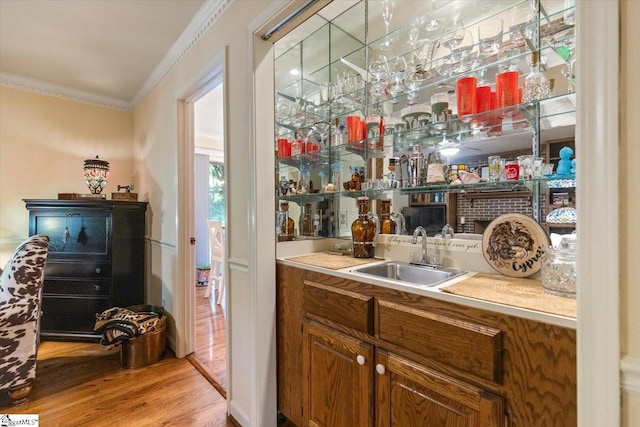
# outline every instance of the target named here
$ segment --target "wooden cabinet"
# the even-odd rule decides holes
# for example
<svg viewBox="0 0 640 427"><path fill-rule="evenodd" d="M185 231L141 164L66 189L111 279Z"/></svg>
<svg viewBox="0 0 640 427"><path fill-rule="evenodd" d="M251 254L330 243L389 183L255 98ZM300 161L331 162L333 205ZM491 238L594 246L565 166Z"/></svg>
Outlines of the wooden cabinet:
<svg viewBox="0 0 640 427"><path fill-rule="evenodd" d="M576 341L575 330L464 306L294 267L279 264L277 268L278 285L278 410L297 426L372 426L379 427L430 426L474 426L527 427L540 425L577 426L576 397Z"/></svg>
<svg viewBox="0 0 640 427"><path fill-rule="evenodd" d="M303 371L305 375L303 391L303 424L315 427L352 426L373 427L373 384L372 369L374 358L373 347L367 343L330 329L305 321L304 328Z"/></svg>
<svg viewBox="0 0 640 427"><path fill-rule="evenodd" d="M422 426L427 427L439 426L456 427L496 427L504 425L504 412L503 399L480 388L433 370L384 350L378 350L376 357L377 384L376 391L376 427Z"/></svg>
<svg viewBox="0 0 640 427"><path fill-rule="evenodd" d="M146 202L135 202L96 200L25 200L30 215L29 234L44 234L49 236L50 242L43 289L41 334L44 339L79 340L97 341L100 337L92 333L96 314L115 306L124 307L144 303L145 223Z"/></svg>

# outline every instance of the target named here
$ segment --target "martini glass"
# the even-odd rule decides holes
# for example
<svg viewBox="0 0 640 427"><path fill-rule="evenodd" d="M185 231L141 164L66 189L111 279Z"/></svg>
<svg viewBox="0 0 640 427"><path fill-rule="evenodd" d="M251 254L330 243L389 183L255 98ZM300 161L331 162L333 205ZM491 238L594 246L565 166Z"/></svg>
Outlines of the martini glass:
<svg viewBox="0 0 640 427"><path fill-rule="evenodd" d="M331 127L331 123L328 121L319 121L315 122L313 127L320 137L320 144L321 148L324 148L325 146L324 142L329 133L329 131Z"/></svg>
<svg viewBox="0 0 640 427"><path fill-rule="evenodd" d="M561 58L566 62L567 66L563 71L563 75L568 79L568 93L574 92L575 78L574 67L576 59L575 52L575 37L574 28L570 28L555 34L549 39L549 44L559 56Z"/></svg>

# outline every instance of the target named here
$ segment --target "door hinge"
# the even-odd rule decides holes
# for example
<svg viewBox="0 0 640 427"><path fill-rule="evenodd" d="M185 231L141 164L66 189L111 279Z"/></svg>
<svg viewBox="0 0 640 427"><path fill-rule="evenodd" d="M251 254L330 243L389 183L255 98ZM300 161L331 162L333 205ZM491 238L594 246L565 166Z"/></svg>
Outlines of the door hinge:
<svg viewBox="0 0 640 427"><path fill-rule="evenodd" d="M190 243L191 245L195 245L196 241L195 237L191 237L190 239Z"/></svg>

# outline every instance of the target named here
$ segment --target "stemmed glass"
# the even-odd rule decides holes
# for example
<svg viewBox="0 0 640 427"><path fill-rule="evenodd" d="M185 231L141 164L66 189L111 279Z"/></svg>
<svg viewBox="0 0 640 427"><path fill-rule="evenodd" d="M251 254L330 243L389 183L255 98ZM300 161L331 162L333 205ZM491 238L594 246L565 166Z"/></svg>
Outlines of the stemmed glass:
<svg viewBox="0 0 640 427"><path fill-rule="evenodd" d="M405 79L405 84L410 90L407 96L407 105L415 105L417 102L418 94L418 90L424 83L428 78L429 74L424 68L421 64L416 64L412 69Z"/></svg>
<svg viewBox="0 0 640 427"><path fill-rule="evenodd" d="M389 26L393 15L395 0L382 0L381 4L382 10L382 15L385 25L385 41L379 46L383 49L388 50L391 48L391 42L389 34Z"/></svg>
<svg viewBox="0 0 640 427"><path fill-rule="evenodd" d="M466 36L466 32L463 23L460 19L456 17L452 21L448 32L445 33L442 37L441 42L444 47L450 51L450 56L445 62L446 64L453 65L460 60L454 55L454 51L461 45Z"/></svg>
<svg viewBox="0 0 640 427"><path fill-rule="evenodd" d="M503 20L499 18L493 18L483 21L478 27L478 35L479 51L480 55L486 58L499 54L501 48L503 35Z"/></svg>
<svg viewBox="0 0 640 427"><path fill-rule="evenodd" d="M374 51L369 67L369 73L373 79L369 83L369 94L374 102L377 102L388 94L388 85L387 80L389 76L389 71L387 57L380 51Z"/></svg>
<svg viewBox="0 0 640 427"><path fill-rule="evenodd" d="M324 148L325 146L324 142L328 134L331 127L331 123L328 121L319 121L315 122L313 127L315 131L320 137L320 144L321 148Z"/></svg>
<svg viewBox="0 0 640 427"><path fill-rule="evenodd" d="M416 61L416 56L415 52L417 48L422 42L420 36L421 28L424 24L424 17L420 16L412 19L410 23L408 34L408 44L410 45L412 53L411 62L414 66Z"/></svg>
<svg viewBox="0 0 640 427"><path fill-rule="evenodd" d="M463 23L459 18L455 17L451 24L450 31L444 34L442 38L442 44L445 48L449 49L451 53L449 57L445 62L449 67L448 72L450 76L454 72L463 72L469 70L469 65L465 63L465 60L472 50L474 45L472 32L466 29L465 28Z"/></svg>
<svg viewBox="0 0 640 427"><path fill-rule="evenodd" d="M432 0L432 7L431 16L429 21L426 26L426 30L430 32L439 30L440 29L442 24L441 24L440 20L437 20L435 15L436 7L436 0Z"/></svg>
<svg viewBox="0 0 640 427"><path fill-rule="evenodd" d="M388 72L390 77L393 84L390 89L390 93L393 97L392 102L394 104L398 102L397 95L403 91L404 87L404 80L405 74L407 70L407 65L406 61L403 56L399 56L394 58L388 62Z"/></svg>
<svg viewBox="0 0 640 427"><path fill-rule="evenodd" d="M569 83L568 88L568 93L572 93L574 90L575 80L574 67L576 59L575 54L575 39L574 28L570 28L555 34L550 38L548 43L555 51L567 64L567 68L561 72L567 78Z"/></svg>
<svg viewBox="0 0 640 427"><path fill-rule="evenodd" d="M417 58L418 63L414 65L409 73L405 78L405 84L410 90L407 96L408 104L413 106L417 101L417 91L432 75L430 70L426 69L426 64L431 61L433 51L434 43L430 41L426 41L422 46L414 50L412 54L412 58Z"/></svg>

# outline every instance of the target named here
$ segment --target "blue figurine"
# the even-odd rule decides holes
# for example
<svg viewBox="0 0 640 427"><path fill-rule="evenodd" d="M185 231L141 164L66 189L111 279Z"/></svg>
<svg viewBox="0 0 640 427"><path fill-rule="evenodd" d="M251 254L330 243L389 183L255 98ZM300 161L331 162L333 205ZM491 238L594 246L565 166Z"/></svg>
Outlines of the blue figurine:
<svg viewBox="0 0 640 427"><path fill-rule="evenodd" d="M575 162L572 168L572 163L570 159L573 154L573 150L569 147L565 146L559 152L560 159L558 163L557 172L558 175L567 175L571 173L575 170Z"/></svg>

